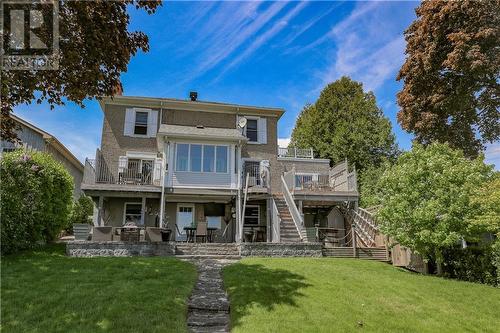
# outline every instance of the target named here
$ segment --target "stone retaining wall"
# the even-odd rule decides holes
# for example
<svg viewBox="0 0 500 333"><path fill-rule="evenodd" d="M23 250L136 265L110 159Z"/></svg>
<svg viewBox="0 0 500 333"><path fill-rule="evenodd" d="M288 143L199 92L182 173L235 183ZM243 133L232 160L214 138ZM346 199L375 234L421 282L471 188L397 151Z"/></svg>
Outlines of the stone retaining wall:
<svg viewBox="0 0 500 333"><path fill-rule="evenodd" d="M243 257L249 256L270 257L322 257L322 247L321 243L246 243L240 245L240 255Z"/></svg>
<svg viewBox="0 0 500 333"><path fill-rule="evenodd" d="M81 242L75 241L73 242L68 242L66 246L66 253L68 256L79 257L109 257L113 256L118 257L141 256L173 256L175 253L175 243L151 242L94 242L90 241Z"/></svg>

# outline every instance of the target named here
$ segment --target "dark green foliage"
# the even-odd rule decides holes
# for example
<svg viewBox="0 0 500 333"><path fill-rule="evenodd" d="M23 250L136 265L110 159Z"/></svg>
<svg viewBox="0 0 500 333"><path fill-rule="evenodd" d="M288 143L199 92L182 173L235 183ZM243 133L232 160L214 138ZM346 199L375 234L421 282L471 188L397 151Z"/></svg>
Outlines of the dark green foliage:
<svg viewBox="0 0 500 333"><path fill-rule="evenodd" d="M360 205L363 207L371 207L379 205L381 202L381 192L379 184L379 181L385 171L389 168L391 164L387 162L377 167L373 166L364 169L358 179L360 191Z"/></svg>
<svg viewBox="0 0 500 333"><path fill-rule="evenodd" d="M373 92L364 92L361 83L354 81L347 77L343 77L324 88L315 104L306 106L299 116L292 134L292 145L307 148L312 147L320 158L328 158L334 163L347 159L360 171L373 166L379 167L384 161L392 159L396 156L398 151L390 122L378 107Z"/></svg>
<svg viewBox="0 0 500 333"><path fill-rule="evenodd" d="M488 246L483 247L453 248L443 250L444 265L443 263L443 272L445 277L453 278L466 281L483 283L487 284L496 285L498 272L494 264L494 253L492 247Z"/></svg>
<svg viewBox="0 0 500 333"><path fill-rule="evenodd" d="M76 201L74 203L70 218L70 224L91 224L92 222L91 216L93 213L93 202L91 198L82 194L79 199Z"/></svg>
<svg viewBox="0 0 500 333"><path fill-rule="evenodd" d="M1 234L1 246L2 254L15 252L19 250L31 248L39 244L54 240L57 236L68 224L68 219L71 209L73 185L73 180L65 168L48 154L40 152L33 152L25 153L22 149L14 152L4 154L0 163L0 174L1 184L0 188Z"/></svg>

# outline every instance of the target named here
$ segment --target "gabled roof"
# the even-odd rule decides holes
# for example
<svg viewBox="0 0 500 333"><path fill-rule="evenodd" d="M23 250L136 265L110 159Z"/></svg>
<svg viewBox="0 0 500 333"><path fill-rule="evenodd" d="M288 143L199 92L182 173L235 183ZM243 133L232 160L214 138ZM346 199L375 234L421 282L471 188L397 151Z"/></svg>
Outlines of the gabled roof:
<svg viewBox="0 0 500 333"><path fill-rule="evenodd" d="M52 146L56 150L69 160L72 164L83 172L84 168L83 164L72 154L70 150L65 147L56 137L21 118L11 113L10 116L12 119L40 134L46 142L48 144Z"/></svg>

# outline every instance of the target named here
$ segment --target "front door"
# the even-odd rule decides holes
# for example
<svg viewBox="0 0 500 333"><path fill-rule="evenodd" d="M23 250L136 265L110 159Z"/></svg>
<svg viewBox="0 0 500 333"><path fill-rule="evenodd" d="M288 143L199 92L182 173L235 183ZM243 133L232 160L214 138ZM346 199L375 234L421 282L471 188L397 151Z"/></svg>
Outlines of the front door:
<svg viewBox="0 0 500 333"><path fill-rule="evenodd" d="M176 238L177 241L187 241L186 232L183 227L190 227L194 226L194 205L190 205L182 204L183 205L178 205L176 223L177 223Z"/></svg>

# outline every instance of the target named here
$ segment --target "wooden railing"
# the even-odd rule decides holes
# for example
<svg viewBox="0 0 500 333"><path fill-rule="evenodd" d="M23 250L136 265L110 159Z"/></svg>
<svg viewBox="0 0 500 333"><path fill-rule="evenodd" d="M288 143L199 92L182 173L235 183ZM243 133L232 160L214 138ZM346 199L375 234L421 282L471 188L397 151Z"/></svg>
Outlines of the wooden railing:
<svg viewBox="0 0 500 333"><path fill-rule="evenodd" d="M278 150L278 157L287 158L304 158L313 159L314 157L314 152L312 148L306 148L286 147L288 148L279 147Z"/></svg>
<svg viewBox="0 0 500 333"><path fill-rule="evenodd" d="M361 207L356 209L350 209L351 216L353 225L355 227L355 231L357 235L366 246L371 247L376 245L376 237L379 233L379 229L377 225L376 221L371 213Z"/></svg>
<svg viewBox="0 0 500 333"><path fill-rule="evenodd" d="M293 199L293 197L289 189L285 180L284 176L282 174L281 178L283 195L286 203L288 207L293 221L296 227L299 234L301 240L304 240L304 236L305 232L304 227L304 223L301 215Z"/></svg>

